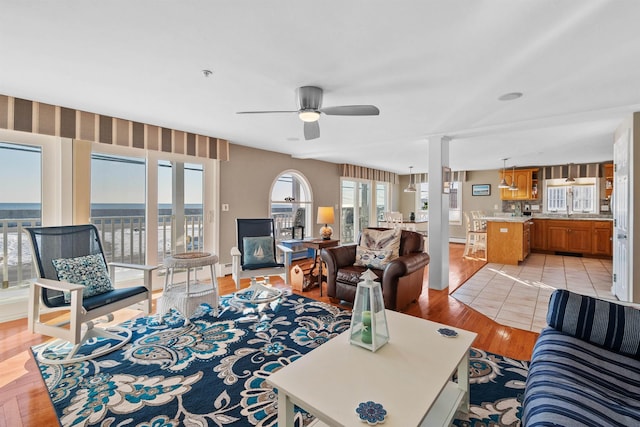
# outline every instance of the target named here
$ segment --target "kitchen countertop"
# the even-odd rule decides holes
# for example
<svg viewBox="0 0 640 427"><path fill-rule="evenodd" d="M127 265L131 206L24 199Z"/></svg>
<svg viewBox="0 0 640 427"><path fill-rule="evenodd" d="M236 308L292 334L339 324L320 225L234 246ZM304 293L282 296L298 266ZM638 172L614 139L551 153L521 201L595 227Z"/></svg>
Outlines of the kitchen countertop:
<svg viewBox="0 0 640 427"><path fill-rule="evenodd" d="M613 221L613 217L610 215L601 215L597 216L591 215L588 216L583 214L572 214L568 216L565 214L539 214L532 217L534 219L544 219L563 220L567 220L606 221Z"/></svg>
<svg viewBox="0 0 640 427"><path fill-rule="evenodd" d="M523 223L532 219L542 219L563 220L596 221L611 221L613 220L612 216L586 216L578 214L569 216L565 215L543 214L538 214L534 216L503 216L505 217L500 216L482 217L481 219L485 221L498 222L512 222Z"/></svg>
<svg viewBox="0 0 640 427"><path fill-rule="evenodd" d="M508 222L523 223L528 221L532 219L532 217L528 216L520 216L522 217L514 216L507 216L503 217L499 216L501 217L483 217L479 219L490 222Z"/></svg>

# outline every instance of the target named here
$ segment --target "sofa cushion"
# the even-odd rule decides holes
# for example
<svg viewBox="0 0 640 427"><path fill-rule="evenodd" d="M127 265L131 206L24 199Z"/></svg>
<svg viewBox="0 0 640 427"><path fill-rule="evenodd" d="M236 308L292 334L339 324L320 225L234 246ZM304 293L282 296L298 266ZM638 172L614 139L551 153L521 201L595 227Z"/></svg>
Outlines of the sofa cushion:
<svg viewBox="0 0 640 427"><path fill-rule="evenodd" d="M360 243L356 249L356 258L354 264L359 266L368 267L374 269L384 269L388 263L399 256L400 241L402 229L396 229L384 230L366 229L361 233Z"/></svg>
<svg viewBox="0 0 640 427"><path fill-rule="evenodd" d="M354 266L348 266L338 269L336 279L338 282L352 284L350 285L356 286L361 280L362 282L361 276L367 269L367 267L352 265ZM378 277L381 284L382 282L383 270L375 269L371 269Z"/></svg>
<svg viewBox="0 0 640 427"><path fill-rule="evenodd" d="M640 310L619 304L573 293L566 290L555 290L551 296L547 316L547 323L557 330L610 350L640 359Z"/></svg>
<svg viewBox="0 0 640 427"><path fill-rule="evenodd" d="M542 331L535 345L529 369L523 400L523 427L532 426L625 426L640 425L640 361L586 342L580 339L551 328L547 328Z"/></svg>

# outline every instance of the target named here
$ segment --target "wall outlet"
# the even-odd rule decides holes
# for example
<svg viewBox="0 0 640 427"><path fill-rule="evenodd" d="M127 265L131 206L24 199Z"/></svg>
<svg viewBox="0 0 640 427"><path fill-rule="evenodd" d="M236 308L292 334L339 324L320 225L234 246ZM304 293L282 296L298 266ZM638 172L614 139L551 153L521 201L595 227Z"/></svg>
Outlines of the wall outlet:
<svg viewBox="0 0 640 427"><path fill-rule="evenodd" d="M229 211L229 204L222 204L222 211Z"/></svg>

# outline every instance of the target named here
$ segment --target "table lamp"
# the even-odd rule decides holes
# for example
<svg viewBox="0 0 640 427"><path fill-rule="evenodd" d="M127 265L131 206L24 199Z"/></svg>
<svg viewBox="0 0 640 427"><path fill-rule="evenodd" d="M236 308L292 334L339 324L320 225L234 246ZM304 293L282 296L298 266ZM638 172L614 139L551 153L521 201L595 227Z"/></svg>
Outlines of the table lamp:
<svg viewBox="0 0 640 427"><path fill-rule="evenodd" d="M328 224L334 224L334 208L330 206L328 207L318 207L317 218L317 224L325 224L320 229L320 235L323 240L330 240L333 230Z"/></svg>

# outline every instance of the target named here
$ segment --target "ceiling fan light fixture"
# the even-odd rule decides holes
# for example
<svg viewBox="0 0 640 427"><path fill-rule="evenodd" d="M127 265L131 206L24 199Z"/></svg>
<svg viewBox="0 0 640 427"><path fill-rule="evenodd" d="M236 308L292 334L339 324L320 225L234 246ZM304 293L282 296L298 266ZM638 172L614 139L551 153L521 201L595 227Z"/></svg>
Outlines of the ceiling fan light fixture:
<svg viewBox="0 0 640 427"><path fill-rule="evenodd" d="M498 100L503 101L510 101L515 100L523 96L523 93L519 92L510 92L512 93L508 93L501 95L498 99Z"/></svg>
<svg viewBox="0 0 640 427"><path fill-rule="evenodd" d="M306 122L314 122L318 120L321 114L317 111L311 110L303 110L298 113L299 118L303 121Z"/></svg>

